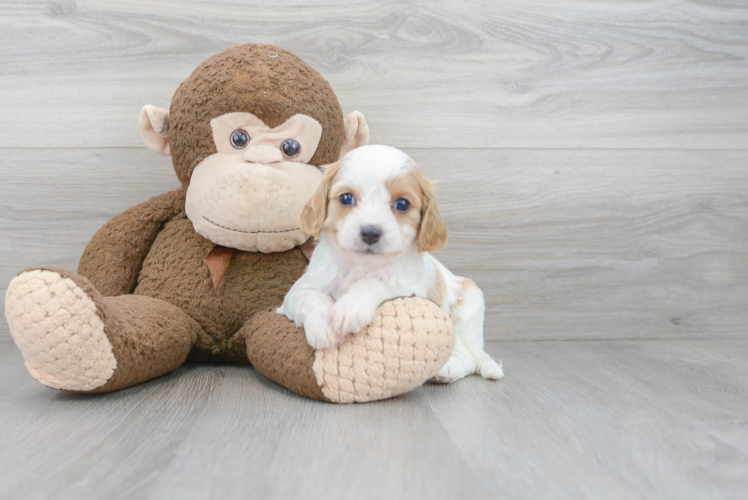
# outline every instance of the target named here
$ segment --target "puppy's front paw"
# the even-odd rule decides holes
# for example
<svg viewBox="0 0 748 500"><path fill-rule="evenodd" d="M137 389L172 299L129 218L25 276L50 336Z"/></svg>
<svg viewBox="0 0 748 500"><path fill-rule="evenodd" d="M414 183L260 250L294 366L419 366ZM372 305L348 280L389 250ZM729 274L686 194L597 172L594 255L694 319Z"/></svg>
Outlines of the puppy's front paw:
<svg viewBox="0 0 748 500"><path fill-rule="evenodd" d="M329 322L335 332L339 335L345 336L351 333L358 333L370 324L374 319L376 312L376 308L365 306L360 298L347 294L336 301L329 313Z"/></svg>
<svg viewBox="0 0 748 500"><path fill-rule="evenodd" d="M315 314L309 316L306 320L304 326L306 339L310 346L316 350L326 349L334 347L342 341L344 336L338 335L331 327L327 319L326 314Z"/></svg>

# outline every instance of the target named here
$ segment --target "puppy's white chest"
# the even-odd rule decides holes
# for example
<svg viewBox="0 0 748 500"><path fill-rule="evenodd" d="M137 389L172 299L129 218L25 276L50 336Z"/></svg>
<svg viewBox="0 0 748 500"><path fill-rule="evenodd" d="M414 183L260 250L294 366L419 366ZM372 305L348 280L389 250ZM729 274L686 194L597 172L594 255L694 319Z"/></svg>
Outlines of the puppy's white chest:
<svg viewBox="0 0 748 500"><path fill-rule="evenodd" d="M336 300L349 291L350 289L356 282L367 279L377 279L388 284L389 280L383 279L387 277L386 273L377 272L375 270L364 268L354 267L338 279L334 287L331 295Z"/></svg>
<svg viewBox="0 0 748 500"><path fill-rule="evenodd" d="M354 267L339 278L332 291L331 296L336 300L349 291L354 284L363 280L376 280L385 285L390 294L389 299L401 296L409 296L414 294L427 298L428 286L428 280L419 273L412 267L405 266L400 263L395 263L394 265L375 268L363 267Z"/></svg>

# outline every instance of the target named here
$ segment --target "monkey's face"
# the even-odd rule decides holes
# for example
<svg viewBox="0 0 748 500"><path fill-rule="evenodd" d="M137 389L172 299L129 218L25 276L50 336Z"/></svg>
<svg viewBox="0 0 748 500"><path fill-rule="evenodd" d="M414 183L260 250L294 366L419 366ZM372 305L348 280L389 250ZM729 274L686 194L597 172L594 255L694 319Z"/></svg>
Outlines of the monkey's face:
<svg viewBox="0 0 748 500"><path fill-rule="evenodd" d="M363 115L355 110L344 118L338 100L328 82L317 72L290 52L270 45L246 44L230 48L206 60L180 85L173 97L169 111L149 105L142 109L138 122L146 147L159 154L172 156L175 172L186 191L185 210L196 232L216 244L247 251L282 252L304 243L308 236L300 228L300 216L304 203L312 196L323 177L318 165L331 164L350 151L368 143L369 131Z"/></svg>
<svg viewBox="0 0 748 500"><path fill-rule="evenodd" d="M217 152L202 160L194 169L186 195L186 214L199 234L217 244L246 251L274 252L288 250L303 243L307 238L300 228L299 217L304 204L316 190L322 179L321 169L307 163L315 154L322 134L322 127L318 121L306 115L296 114L277 127L271 128L255 115L245 112L231 112L212 119L210 123Z"/></svg>

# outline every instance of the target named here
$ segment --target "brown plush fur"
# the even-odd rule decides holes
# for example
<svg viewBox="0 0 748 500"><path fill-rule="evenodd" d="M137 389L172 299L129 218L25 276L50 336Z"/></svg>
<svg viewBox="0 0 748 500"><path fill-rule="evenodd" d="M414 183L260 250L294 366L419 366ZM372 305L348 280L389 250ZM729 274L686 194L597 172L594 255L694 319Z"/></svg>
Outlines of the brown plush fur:
<svg viewBox="0 0 748 500"><path fill-rule="evenodd" d="M169 138L174 167L178 177L184 186L188 185L192 171L201 160L216 152L210 125L211 119L229 112L250 112L261 119L272 128L280 125L295 114L304 114L314 118L324 127L318 148L309 163L313 165L320 165L337 161L345 135L342 110L330 85L320 74L292 53L271 45L247 44L233 47L211 57L201 64L180 86L173 97L170 109L170 123Z"/></svg>
<svg viewBox="0 0 748 500"><path fill-rule="evenodd" d="M112 346L117 365L114 375L102 386L88 392L108 392L127 387L143 382L172 371L183 363L201 331L200 326L176 306L160 300L132 295L123 295L115 297L104 297L87 278L74 272L54 267L36 268L57 272L64 278L70 278L87 293L96 305L96 311L104 324L107 337Z"/></svg>
<svg viewBox="0 0 748 500"><path fill-rule="evenodd" d="M203 360L248 362L243 342L231 342L233 336L255 313L273 305L278 306L292 285L303 273L308 262L299 247L286 252L268 254L249 252L239 252L235 255L218 288L214 289L209 269L204 260L215 245L195 232L191 223L182 212L161 226L161 231L154 236L145 259L138 257L142 252L128 240L123 241L122 236L131 235L128 226L140 227L144 224L133 214L144 213L152 200L129 210L111 221L96 234L85 250L78 271L88 277L97 290L112 290L125 280L121 277L135 274L139 278L132 293L165 301L178 307L201 326L192 359ZM116 246L116 242L131 250L133 257L117 266L115 273L109 272L106 260L111 260L110 254L98 249Z"/></svg>
<svg viewBox="0 0 748 500"><path fill-rule="evenodd" d="M103 226L88 243L76 273L47 267L76 282L93 301L116 360L116 368L107 383L89 392L108 392L142 382L172 371L187 359L216 361L251 362L266 376L300 395L325 400L312 369L315 356L301 329L274 311L294 282L303 274L308 261L300 247L277 253L236 252L213 270L224 274L221 280L214 276L205 261L216 245L198 234L185 213L185 196L193 168L203 159L216 152L209 123L212 118L229 112L242 111L254 113L272 128L300 112L316 119L323 125L322 139L310 164L317 165L336 161L344 139L343 113L330 86L317 72L290 53L269 45L243 45L226 50L202 63L178 89L172 101L168 135L175 171L183 187L155 197L120 214Z"/></svg>
<svg viewBox="0 0 748 500"><path fill-rule="evenodd" d="M131 208L113 218L98 231L86 247L78 265L78 273L89 278L103 296L109 296L132 293L137 285L139 272L143 261L148 253L153 242L167 221L184 211L185 189L178 189L154 197L147 201Z"/></svg>
<svg viewBox="0 0 748 500"><path fill-rule="evenodd" d="M206 60L180 85L171 103L169 138L175 171L184 187L153 198L115 217L100 230L86 247L78 268L103 296L130 294L155 298L176 306L201 326L190 360L248 361L243 339L235 335L256 312L281 303L290 286L303 274L308 261L299 248L272 254L237 252L216 290L205 260L215 245L195 232L184 211L184 198L192 171L199 162L216 151L210 126L210 119L229 112L244 111L254 113L273 128L295 114L302 113L317 119L323 126L322 138L311 164L317 165L337 160L344 136L343 114L336 97L327 81L295 55L274 46L249 44L233 47Z"/></svg>
<svg viewBox="0 0 748 500"><path fill-rule="evenodd" d="M234 350L229 344L233 335L256 313L270 306L277 306L281 304L286 293L305 270L308 261L301 250L296 248L286 252L268 254L249 252L237 252L216 291L209 270L204 260L215 245L196 233L190 221L183 214L166 224L155 240L143 264L135 294L157 298L176 305L199 323L205 333L198 341L196 346L198 359L205 359L208 354L214 358L247 361L246 353L240 345Z"/></svg>
<svg viewBox="0 0 748 500"><path fill-rule="evenodd" d="M288 320L270 308L255 315L244 328L240 337L246 340L247 353L257 370L271 380L300 395L320 400L327 401L318 384L312 369L315 357L314 351L306 340L303 329L290 326Z"/></svg>
<svg viewBox="0 0 748 500"><path fill-rule="evenodd" d="M273 128L295 114L302 113L317 119L323 126L322 138L311 164L317 165L337 160L344 137L343 114L333 91L321 75L291 53L273 46L248 44L231 48L206 60L184 81L175 94L171 106L169 137L175 171L184 187L155 197L120 214L103 226L87 246L79 264L78 273L65 274L82 283L104 315L105 330L114 347L118 366L113 378L96 392L112 390L134 384L174 369L189 355L190 360L248 362L245 334L248 322L256 313L281 304L287 291L303 273L308 262L300 248L278 253L237 252L216 289L205 260L215 245L195 232L184 210L185 195L192 171L199 162L216 151L210 126L210 119L229 112L244 111L254 113ZM268 357L266 363L280 363L279 368L310 366L307 374L297 374L302 382L292 382L288 375L283 376L289 384L297 384L305 395L320 399L322 394L306 386L312 382L311 363L285 363L277 355L288 352L286 348L260 348L255 341L254 352ZM276 315L279 320L272 331L284 338L290 349L310 354L303 335L283 317ZM156 359L147 355L148 346L157 346L164 339L174 343L169 359ZM146 370L128 359L149 359L152 367ZM277 341L266 340L269 346L278 346ZM288 332L281 335L284 325Z"/></svg>

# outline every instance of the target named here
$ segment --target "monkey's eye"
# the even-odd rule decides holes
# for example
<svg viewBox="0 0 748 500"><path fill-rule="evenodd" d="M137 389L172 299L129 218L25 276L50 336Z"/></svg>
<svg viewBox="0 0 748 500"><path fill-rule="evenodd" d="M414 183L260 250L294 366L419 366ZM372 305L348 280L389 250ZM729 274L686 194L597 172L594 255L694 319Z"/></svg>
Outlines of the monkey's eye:
<svg viewBox="0 0 748 500"><path fill-rule="evenodd" d="M344 193L346 194L342 194L339 198L340 203L343 205L351 205L353 204L355 200L352 194L348 193Z"/></svg>
<svg viewBox="0 0 748 500"><path fill-rule="evenodd" d="M298 155L300 151L300 146L299 142L293 139L287 139L281 144L281 149L284 155L288 157L294 157Z"/></svg>
<svg viewBox="0 0 748 500"><path fill-rule="evenodd" d="M249 134L245 130L241 129L238 129L232 132L231 139L231 144L234 148L238 149L242 149L247 146L247 145L250 140Z"/></svg>
<svg viewBox="0 0 748 500"><path fill-rule="evenodd" d="M407 200L403 198L399 198L395 203L394 206L396 210L403 213L407 212L410 208L410 204Z"/></svg>

